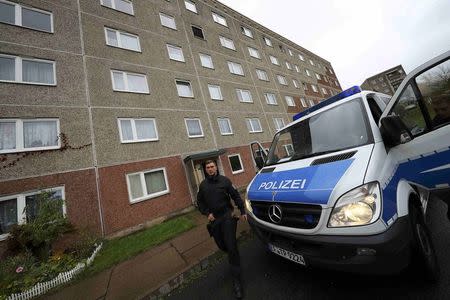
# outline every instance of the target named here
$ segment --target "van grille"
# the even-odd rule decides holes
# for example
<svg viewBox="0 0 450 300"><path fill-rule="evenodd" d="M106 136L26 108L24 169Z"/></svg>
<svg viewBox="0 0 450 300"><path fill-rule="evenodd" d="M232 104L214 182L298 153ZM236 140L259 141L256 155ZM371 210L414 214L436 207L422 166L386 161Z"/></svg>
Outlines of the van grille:
<svg viewBox="0 0 450 300"><path fill-rule="evenodd" d="M267 222L282 226L303 229L311 229L316 227L319 221L322 209L320 205L301 204L293 203L269 202L251 201L251 204L254 214L257 218ZM269 208L273 205L277 205L281 208L282 214L281 222L277 223L273 222L269 217Z"/></svg>

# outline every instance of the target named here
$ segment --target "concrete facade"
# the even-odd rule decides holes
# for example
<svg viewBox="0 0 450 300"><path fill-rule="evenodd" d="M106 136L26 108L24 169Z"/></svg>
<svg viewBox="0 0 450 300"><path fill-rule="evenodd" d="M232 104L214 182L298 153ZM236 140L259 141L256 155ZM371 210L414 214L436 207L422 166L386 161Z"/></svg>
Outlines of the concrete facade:
<svg viewBox="0 0 450 300"><path fill-rule="evenodd" d="M98 234L108 236L174 213L195 204L196 190L203 176L201 165L208 158L216 159L221 173L229 177L237 187L245 187L255 174L249 144L256 139L268 146L276 130L273 118L282 118L286 125L293 115L310 105L341 91L337 78L329 62L216 1L210 0L195 1L197 14L185 8L185 0L163 0L142 1L114 0L109 2L132 3L134 14L128 14L102 4L100 0L55 1L45 0L34 1L0 0L0 4L40 10L52 14L53 33L26 28L20 24L8 24L0 20L0 58L13 56L22 59L35 58L54 62L56 83L51 85L33 84L0 80L0 122L22 124L28 120L57 119L59 123L60 148L56 149L10 150L0 148L0 202L19 198L15 196L55 187L64 187L68 219L78 227L87 227ZM124 118L133 120L152 119L156 123L157 139L150 141L122 142L119 121ZM151 174L145 172L165 169L166 191L135 201L130 198L130 174L142 172L142 183L149 191ZM113 90L112 70L146 75L148 94ZM107 45L105 27L139 37L140 52ZM185 118L200 119L203 135L199 137L188 137ZM176 80L191 83L192 97L178 96ZM169 59L167 44L182 48L184 62ZM245 118L259 118L262 132L248 132ZM217 118L229 118L232 134L221 135ZM173 17L177 29L161 26L160 13ZM247 90L251 93L251 102L239 102L236 89ZM221 100L212 100L207 85L220 86ZM214 68L202 67L199 54L210 55ZM228 62L240 64L244 75L230 74ZM221 38L233 40L235 50L224 48L220 42ZM212 11L226 19L227 27L213 21ZM267 104L265 93L275 94L276 104ZM268 81L258 79L256 69L267 72ZM194 36L192 26L202 29L204 39ZM249 46L259 52L259 59L250 55ZM242 26L251 31L253 38L242 34ZM288 106L285 96L292 97L296 106ZM240 169L232 170L231 155L235 166L239 160ZM286 78L286 84L279 83L278 76ZM272 63L270 56L277 57L278 65ZM0 138L8 133L0 127ZM266 45L264 38L270 39L272 46ZM7 237L0 233L0 239Z"/></svg>
<svg viewBox="0 0 450 300"><path fill-rule="evenodd" d="M362 83L361 87L367 90L371 90L384 93L389 95L393 95L397 89L400 84L407 75L401 65L397 65L399 66L394 67L382 72L368 78Z"/></svg>

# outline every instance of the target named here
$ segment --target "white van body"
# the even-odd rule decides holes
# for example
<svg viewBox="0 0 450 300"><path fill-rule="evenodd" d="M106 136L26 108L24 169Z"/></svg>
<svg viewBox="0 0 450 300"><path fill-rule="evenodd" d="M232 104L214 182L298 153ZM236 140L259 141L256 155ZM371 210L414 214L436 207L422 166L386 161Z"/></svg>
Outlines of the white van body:
<svg viewBox="0 0 450 300"><path fill-rule="evenodd" d="M256 142L251 145L255 160L261 169L247 188L246 207L252 229L271 251L293 261L306 266L321 266L350 271L376 273L387 273L398 272L415 260L426 279L436 280L439 272L434 250L425 221L425 214L430 192L440 192L446 201L450 184L450 118L439 116L432 106L439 102L450 107L450 51L418 67L406 77L390 101L386 95L353 87L294 117L295 121L280 129L275 136L268 154ZM266 156L262 165L260 156L263 152Z"/></svg>

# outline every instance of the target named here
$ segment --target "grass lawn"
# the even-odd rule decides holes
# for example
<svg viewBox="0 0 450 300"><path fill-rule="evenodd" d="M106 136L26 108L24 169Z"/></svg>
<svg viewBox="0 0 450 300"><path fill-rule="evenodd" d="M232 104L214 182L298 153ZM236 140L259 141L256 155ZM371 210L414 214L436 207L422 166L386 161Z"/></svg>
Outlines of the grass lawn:
<svg viewBox="0 0 450 300"><path fill-rule="evenodd" d="M195 224L191 217L191 214L181 216L171 219L147 229L140 231L124 237L105 241L101 250L94 260L92 265L87 268L80 275L81 278L88 277L103 270L107 269L152 247L162 243L178 235L183 232L193 228Z"/></svg>

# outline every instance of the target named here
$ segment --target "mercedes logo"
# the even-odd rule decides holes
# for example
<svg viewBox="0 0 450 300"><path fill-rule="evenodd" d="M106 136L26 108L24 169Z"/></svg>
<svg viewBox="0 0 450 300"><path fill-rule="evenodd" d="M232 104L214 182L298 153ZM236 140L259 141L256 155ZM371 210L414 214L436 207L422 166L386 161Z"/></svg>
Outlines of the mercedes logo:
<svg viewBox="0 0 450 300"><path fill-rule="evenodd" d="M268 215L270 219L272 222L277 224L281 222L282 218L282 211L280 206L278 205L271 205L269 208Z"/></svg>

